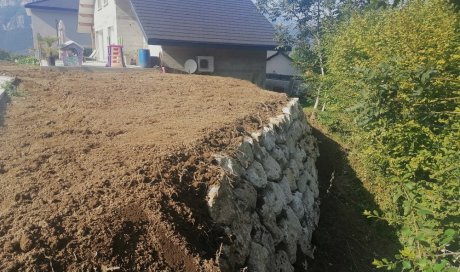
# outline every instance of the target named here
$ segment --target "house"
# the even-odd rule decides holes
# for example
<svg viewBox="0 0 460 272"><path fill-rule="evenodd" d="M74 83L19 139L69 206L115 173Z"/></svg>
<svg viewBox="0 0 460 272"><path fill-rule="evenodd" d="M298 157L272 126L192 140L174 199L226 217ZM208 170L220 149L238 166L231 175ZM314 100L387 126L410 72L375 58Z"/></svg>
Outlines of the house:
<svg viewBox="0 0 460 272"><path fill-rule="evenodd" d="M151 55L160 57L162 65L170 70L177 71L185 71L185 62L190 59L196 60L199 73L209 73L246 79L259 84L264 81L266 69L266 52L275 48L277 44L273 39L273 28L271 24L264 16L260 14L251 0L167 0L96 0L94 11L94 27L96 39L97 59L104 62L107 58L107 46L115 42L123 45L126 58L128 62L137 59L137 49L150 48Z"/></svg>
<svg viewBox="0 0 460 272"><path fill-rule="evenodd" d="M77 33L77 28L79 0L41 0L32 2L25 5L26 10L28 15L31 16L32 24L33 42L36 56L39 57L38 46L38 36L46 37L47 36L52 36L57 38L58 34L58 25L61 19L65 26L65 33L67 38L76 42L86 48L91 48L91 35L87 34Z"/></svg>
<svg viewBox="0 0 460 272"><path fill-rule="evenodd" d="M268 51L267 55L266 76L267 78L264 85L265 88L270 90L275 91L285 92L289 94L293 94L298 90L293 90L298 88L299 83L296 79L300 74L293 65L293 61L287 52L281 51Z"/></svg>
<svg viewBox="0 0 460 272"><path fill-rule="evenodd" d="M267 77L270 78L284 79L288 80L295 76L299 74L295 67L294 67L292 58L289 56L288 52L280 51L267 51L267 64L266 69Z"/></svg>

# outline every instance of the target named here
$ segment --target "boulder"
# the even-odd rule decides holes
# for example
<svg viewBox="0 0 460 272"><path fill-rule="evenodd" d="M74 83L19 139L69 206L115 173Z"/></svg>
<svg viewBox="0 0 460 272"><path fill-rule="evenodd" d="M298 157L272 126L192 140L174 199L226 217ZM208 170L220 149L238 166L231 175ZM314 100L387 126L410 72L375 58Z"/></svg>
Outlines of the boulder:
<svg viewBox="0 0 460 272"><path fill-rule="evenodd" d="M291 208L288 206L285 210L286 216L280 220L279 226L283 234L283 240L284 248L289 258L290 263L296 263L297 254L297 247L298 241L302 232L302 227L299 220Z"/></svg>
<svg viewBox="0 0 460 272"><path fill-rule="evenodd" d="M265 188L266 185L268 181L267 179L267 175L262 164L256 161L254 161L244 174L244 178L250 182L255 188L260 189Z"/></svg>
<svg viewBox="0 0 460 272"><path fill-rule="evenodd" d="M309 185L309 180L311 177L308 172L306 172L302 174L297 181L297 185L298 189L301 193L304 193L307 189Z"/></svg>
<svg viewBox="0 0 460 272"><path fill-rule="evenodd" d="M268 127L264 127L262 131L261 143L266 150L269 151L270 151L275 147L276 143L276 139L275 132L272 128Z"/></svg>
<svg viewBox="0 0 460 272"><path fill-rule="evenodd" d="M286 198L282 188L279 184L273 182L269 182L264 190L263 189L261 200L261 206L260 210L262 215L264 216L272 213L276 215L279 215L283 209L287 204Z"/></svg>
<svg viewBox="0 0 460 272"><path fill-rule="evenodd" d="M253 227L252 232L252 241L256 242L262 245L268 250L269 254L274 255L275 253L275 242L273 239L271 234L265 226L261 223L257 214L254 214L252 223Z"/></svg>
<svg viewBox="0 0 460 272"><path fill-rule="evenodd" d="M240 182L234 190L234 197L239 207L244 211L250 212L251 213L255 210L257 201L257 192L255 188L247 181L243 180L244 181Z"/></svg>
<svg viewBox="0 0 460 272"><path fill-rule="evenodd" d="M298 142L305 134L305 132L301 121L295 120L291 125L288 132L288 136L293 138L292 139L296 142Z"/></svg>
<svg viewBox="0 0 460 272"><path fill-rule="evenodd" d="M300 169L303 169L304 167L304 162L307 158L307 155L305 151L299 147L296 147L296 151L292 156L293 158L296 162Z"/></svg>
<svg viewBox="0 0 460 272"><path fill-rule="evenodd" d="M303 229L302 227L302 232L298 242L299 247L302 253L311 258L314 258L313 253L315 252L314 251L311 244L312 236L313 231L311 227L304 227Z"/></svg>
<svg viewBox="0 0 460 272"><path fill-rule="evenodd" d="M284 195L285 201L286 203L290 203L292 200L293 196L291 190L290 185L288 182L286 178L284 178L278 183Z"/></svg>
<svg viewBox="0 0 460 272"><path fill-rule="evenodd" d="M235 205L235 201L233 197L232 187L229 185L228 178L224 178L221 182L210 186L208 190L207 197L207 201L210 214L213 220L218 223L229 225L233 222L237 215L237 209Z"/></svg>
<svg viewBox="0 0 460 272"><path fill-rule="evenodd" d="M305 213L305 205L302 200L303 195L299 192L295 192L295 193L292 198L292 200L289 204L296 216L300 219L304 217Z"/></svg>
<svg viewBox="0 0 460 272"><path fill-rule="evenodd" d="M269 232L272 238L274 246L278 245L283 239L283 233L282 231L277 224L276 219L276 215L273 213L266 213L265 215L261 216L261 222Z"/></svg>
<svg viewBox="0 0 460 272"><path fill-rule="evenodd" d="M251 242L251 247L250 254L248 259L247 264L248 271L255 272L265 272L272 271L271 267L269 264L270 258L268 250L266 248L259 244L254 242Z"/></svg>
<svg viewBox="0 0 460 272"><path fill-rule="evenodd" d="M294 98L288 102L288 105L282 109L282 112L285 114L290 116L292 120L295 119L299 118L301 113L300 105L298 103L298 98ZM302 113L303 115L303 110Z"/></svg>
<svg viewBox="0 0 460 272"><path fill-rule="evenodd" d="M233 267L237 269L241 267L245 264L247 257L249 256L251 243L251 235L252 225L235 221L230 228L225 228L225 232L232 242L228 245L223 245L222 253L228 258L226 258L229 262L228 266Z"/></svg>
<svg viewBox="0 0 460 272"><path fill-rule="evenodd" d="M270 153L273 158L278 162L281 167L281 168L285 168L287 166L289 157L285 155L283 148L279 147L280 146L275 146L275 147ZM287 147L286 148L287 150Z"/></svg>
<svg viewBox="0 0 460 272"><path fill-rule="evenodd" d="M276 252L275 259L275 270L273 271L280 272L294 272L294 268L291 263L290 264L289 258L286 252L282 250L280 250Z"/></svg>
<svg viewBox="0 0 460 272"><path fill-rule="evenodd" d="M264 147L260 145L260 142L256 140L253 140L253 142L252 146L254 159L259 160L257 161L262 162L264 157L266 153L266 151Z"/></svg>
<svg viewBox="0 0 460 272"><path fill-rule="evenodd" d="M238 161L234 159L224 155L215 155L215 157L214 157L218 164L220 166L230 175L234 176L239 177L244 173L244 169Z"/></svg>
<svg viewBox="0 0 460 272"><path fill-rule="evenodd" d="M240 144L238 148L237 147L236 157L239 162L245 169L249 167L250 164L254 161L254 157L252 149L253 142L253 138L245 137L244 141Z"/></svg>
<svg viewBox="0 0 460 272"><path fill-rule="evenodd" d="M283 173L283 177L282 182L284 181L288 183L292 192L296 190L297 190L297 182L292 169L291 168L287 168Z"/></svg>
<svg viewBox="0 0 460 272"><path fill-rule="evenodd" d="M271 156L268 153L263 160L263 166L267 175L268 180L273 181L277 181L281 179L282 169L278 162Z"/></svg>

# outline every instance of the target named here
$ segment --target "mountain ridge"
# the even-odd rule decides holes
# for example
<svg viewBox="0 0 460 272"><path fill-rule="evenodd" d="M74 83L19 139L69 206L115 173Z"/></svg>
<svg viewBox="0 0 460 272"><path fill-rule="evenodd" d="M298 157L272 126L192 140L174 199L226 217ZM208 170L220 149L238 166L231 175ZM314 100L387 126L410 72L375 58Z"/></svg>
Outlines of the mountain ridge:
<svg viewBox="0 0 460 272"><path fill-rule="evenodd" d="M7 51L16 53L27 54L33 48L33 44L31 24L31 18L26 13L24 5L30 2L34 2L31 0L0 0L0 49Z"/></svg>

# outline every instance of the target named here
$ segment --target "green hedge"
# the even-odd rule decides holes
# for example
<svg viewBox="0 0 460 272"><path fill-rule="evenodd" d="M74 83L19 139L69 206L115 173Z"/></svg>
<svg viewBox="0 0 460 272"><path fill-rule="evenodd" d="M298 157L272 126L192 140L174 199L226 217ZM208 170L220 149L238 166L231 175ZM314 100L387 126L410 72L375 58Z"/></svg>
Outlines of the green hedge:
<svg viewBox="0 0 460 272"><path fill-rule="evenodd" d="M400 241L405 247L395 258L374 261L377 267L398 271L457 271L460 259L458 233L460 226L460 71L460 15L448 1L438 0L410 1L402 8L387 9L355 14L346 22L342 23L337 30L326 38L327 74L322 85L327 86L327 111L319 116L320 120L335 131L345 136L359 153L360 160L371 175L377 200L384 214L365 212L368 216L384 219L398 228Z"/></svg>

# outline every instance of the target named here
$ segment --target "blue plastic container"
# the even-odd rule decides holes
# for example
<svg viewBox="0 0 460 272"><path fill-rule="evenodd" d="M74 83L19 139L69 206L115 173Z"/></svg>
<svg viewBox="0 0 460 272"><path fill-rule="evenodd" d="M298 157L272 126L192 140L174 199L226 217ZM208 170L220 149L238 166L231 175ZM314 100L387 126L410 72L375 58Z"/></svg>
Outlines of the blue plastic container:
<svg viewBox="0 0 460 272"><path fill-rule="evenodd" d="M145 68L151 68L150 56L150 52L149 49L139 49L138 52L138 63L140 67Z"/></svg>

